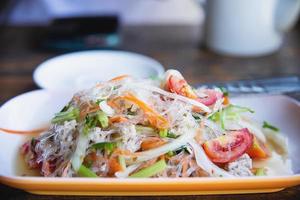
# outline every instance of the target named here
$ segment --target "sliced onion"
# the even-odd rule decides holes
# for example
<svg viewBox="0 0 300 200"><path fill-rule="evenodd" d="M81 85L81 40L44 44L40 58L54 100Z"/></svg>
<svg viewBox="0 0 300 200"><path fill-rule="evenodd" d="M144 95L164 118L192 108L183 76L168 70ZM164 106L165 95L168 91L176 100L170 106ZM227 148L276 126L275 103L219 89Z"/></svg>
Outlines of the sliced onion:
<svg viewBox="0 0 300 200"><path fill-rule="evenodd" d="M140 162L149 160L160 156L161 155L165 154L170 151L173 151L188 143L188 141L192 139L195 135L196 131L192 130L182 135L176 139L164 145L157 148L141 152L138 153L137 163L138 162Z"/></svg>
<svg viewBox="0 0 300 200"><path fill-rule="evenodd" d="M153 92L156 92L160 94L168 97L171 98L180 100L184 102L200 108L204 111L208 113L212 112L211 111L210 108L201 103L197 101L183 96L168 92L157 87L149 86L136 85L136 87L139 87L144 89L149 90Z"/></svg>
<svg viewBox="0 0 300 200"><path fill-rule="evenodd" d="M109 116L113 116L114 114L114 109L109 106L106 101L101 101L99 104L100 109L106 114Z"/></svg>
<svg viewBox="0 0 300 200"><path fill-rule="evenodd" d="M250 132L254 135L260 140L265 143L266 142L266 138L264 134L260 128L256 127L254 123L255 123L254 121L253 124L252 124L245 120L242 119L237 122L240 126L244 128L248 128Z"/></svg>
<svg viewBox="0 0 300 200"><path fill-rule="evenodd" d="M84 131L80 131L80 132L77 144L76 149L74 153L71 158L71 162L73 169L77 172L79 169L82 163L87 149L89 145L89 138L82 132Z"/></svg>
<svg viewBox="0 0 300 200"><path fill-rule="evenodd" d="M130 173L131 173L138 168L141 164L142 163L137 163L139 164L134 164L129 166L123 171L119 171L115 173L115 176L118 178L124 178L128 177Z"/></svg>
<svg viewBox="0 0 300 200"><path fill-rule="evenodd" d="M205 118L202 119L202 120L205 126L206 126L212 130L216 136L220 136L222 135L224 131L222 130L220 126L217 126L219 125L210 120Z"/></svg>
<svg viewBox="0 0 300 200"><path fill-rule="evenodd" d="M196 143L197 142L193 139L188 142L191 146L193 148L196 160L197 165L207 172L212 176L219 177L235 177L224 170L215 165L207 156L202 148L203 147Z"/></svg>

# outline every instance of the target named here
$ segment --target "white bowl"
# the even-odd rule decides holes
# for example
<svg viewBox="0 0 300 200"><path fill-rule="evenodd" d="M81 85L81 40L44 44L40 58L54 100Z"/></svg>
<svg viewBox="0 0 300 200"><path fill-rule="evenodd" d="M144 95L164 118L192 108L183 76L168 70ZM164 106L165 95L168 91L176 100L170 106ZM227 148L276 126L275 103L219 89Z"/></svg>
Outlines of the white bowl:
<svg viewBox="0 0 300 200"><path fill-rule="evenodd" d="M160 76L164 73L164 69L162 65L154 59L138 54L124 51L102 50L93 50L89 51L85 51L66 54L52 58L40 64L35 70L33 76L34 81L39 87L52 90L66 90L73 91L90 87L97 82L105 81L117 76L127 74L137 78L147 78L153 76Z"/></svg>

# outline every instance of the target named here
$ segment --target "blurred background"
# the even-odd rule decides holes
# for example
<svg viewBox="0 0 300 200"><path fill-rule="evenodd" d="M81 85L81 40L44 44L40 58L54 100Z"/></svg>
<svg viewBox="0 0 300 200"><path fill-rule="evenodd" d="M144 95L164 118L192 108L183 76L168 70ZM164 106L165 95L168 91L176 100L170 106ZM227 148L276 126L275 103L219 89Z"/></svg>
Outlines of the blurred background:
<svg viewBox="0 0 300 200"><path fill-rule="evenodd" d="M92 49L105 50L123 50L139 53L154 58L163 65L165 69L174 68L181 71L193 85L201 85L202 83L291 76L300 76L300 25L298 21L300 2L296 0L266 0L262 1L254 0L207 0L98 0L1 0L0 5L0 85L1 89L0 104L18 94L37 88L32 79L32 73L39 64L52 57L65 53Z"/></svg>

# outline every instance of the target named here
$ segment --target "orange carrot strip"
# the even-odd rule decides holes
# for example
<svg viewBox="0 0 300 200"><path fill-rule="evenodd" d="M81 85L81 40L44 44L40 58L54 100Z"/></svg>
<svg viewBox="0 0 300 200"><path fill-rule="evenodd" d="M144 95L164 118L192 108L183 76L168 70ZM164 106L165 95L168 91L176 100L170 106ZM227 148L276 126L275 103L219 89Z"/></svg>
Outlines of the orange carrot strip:
<svg viewBox="0 0 300 200"><path fill-rule="evenodd" d="M49 128L43 128L37 129L26 131L18 130L14 130L2 128L0 128L1 131L12 134L38 134L42 132L47 130Z"/></svg>
<svg viewBox="0 0 300 200"><path fill-rule="evenodd" d="M111 124L116 123L126 122L128 119L122 116L114 116L110 118L109 117L109 121Z"/></svg>
<svg viewBox="0 0 300 200"><path fill-rule="evenodd" d="M229 105L230 102L228 96L224 96L223 99L224 97L223 105Z"/></svg>
<svg viewBox="0 0 300 200"><path fill-rule="evenodd" d="M167 119L166 119L161 115L154 110L145 103L130 93L127 94L121 98L125 98L123 99L130 101L140 107L144 112L146 116L147 116L150 123L150 124L159 129L165 129L169 127L169 123Z"/></svg>
<svg viewBox="0 0 300 200"><path fill-rule="evenodd" d="M122 80L131 76L128 75L122 75L118 76L108 81L110 82L114 82Z"/></svg>
<svg viewBox="0 0 300 200"><path fill-rule="evenodd" d="M111 157L108 161L109 170L108 173L111 177L112 176L116 173L114 172L123 171L123 167L120 164L118 160L118 157L116 156Z"/></svg>
<svg viewBox="0 0 300 200"><path fill-rule="evenodd" d="M184 158L182 162L182 175L183 177L187 177L187 174L186 174L188 167L188 163L186 158Z"/></svg>
<svg viewBox="0 0 300 200"><path fill-rule="evenodd" d="M148 137L150 138L146 138L142 141L141 145L142 151L151 149L161 146L167 142L161 139L162 138L154 137Z"/></svg>

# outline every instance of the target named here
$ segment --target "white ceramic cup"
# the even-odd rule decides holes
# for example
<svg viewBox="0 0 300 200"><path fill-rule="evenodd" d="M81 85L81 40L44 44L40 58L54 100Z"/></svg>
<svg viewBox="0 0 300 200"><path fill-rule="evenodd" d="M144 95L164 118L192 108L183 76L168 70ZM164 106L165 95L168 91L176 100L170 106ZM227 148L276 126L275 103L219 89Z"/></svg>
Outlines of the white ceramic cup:
<svg viewBox="0 0 300 200"><path fill-rule="evenodd" d="M206 44L210 49L223 54L242 56L257 56L271 53L279 49L283 39L284 33L294 25L298 16L300 8L300 0L207 0L205 5L206 9L206 21L205 40Z"/></svg>

